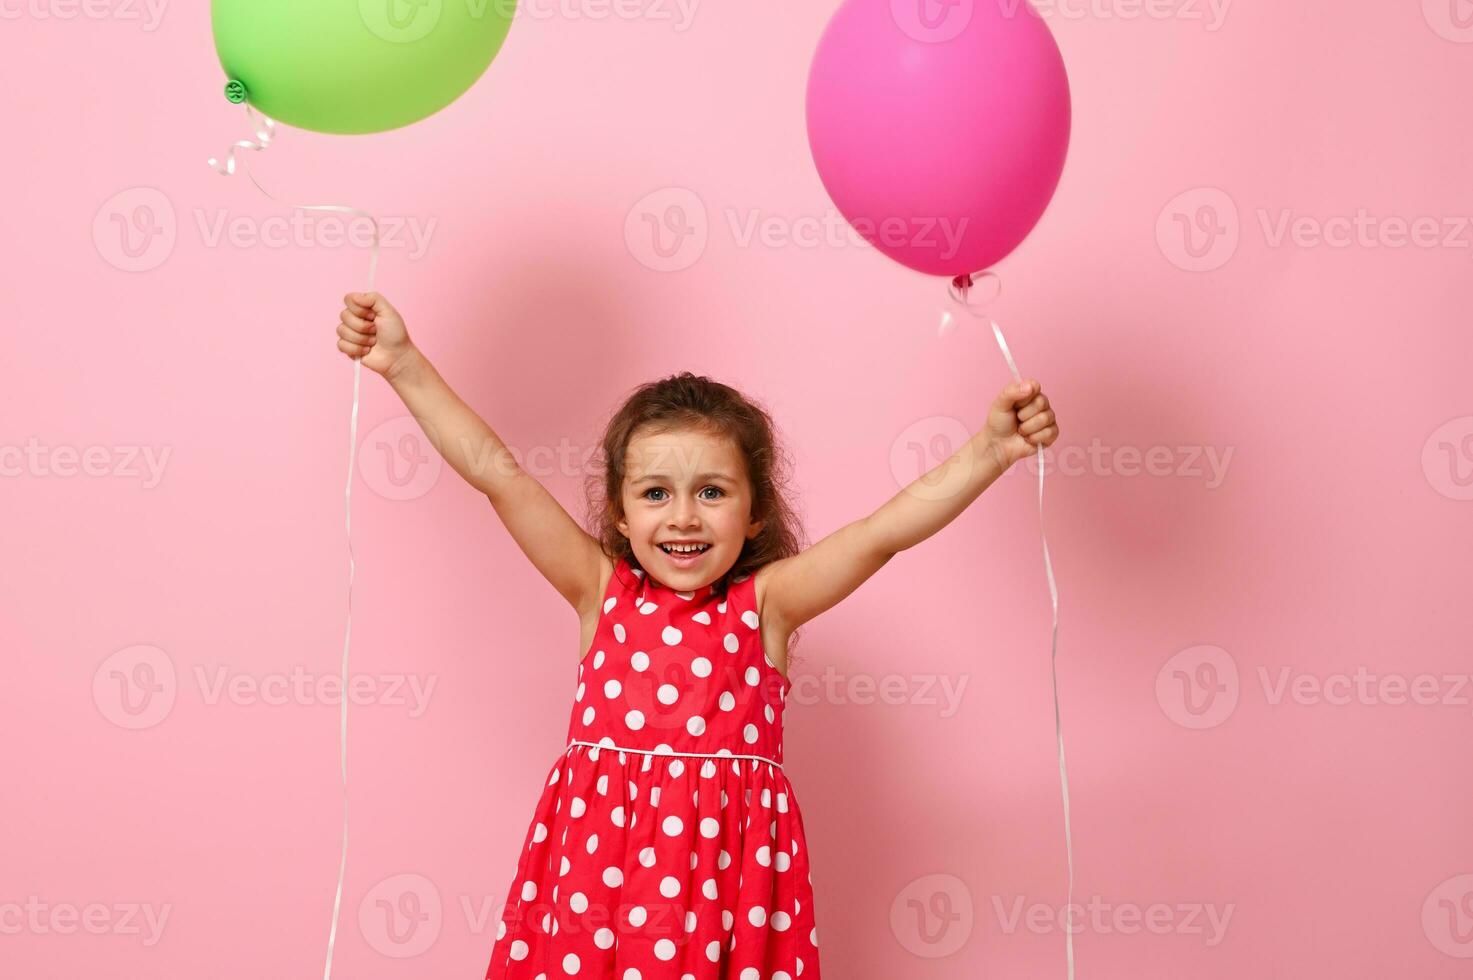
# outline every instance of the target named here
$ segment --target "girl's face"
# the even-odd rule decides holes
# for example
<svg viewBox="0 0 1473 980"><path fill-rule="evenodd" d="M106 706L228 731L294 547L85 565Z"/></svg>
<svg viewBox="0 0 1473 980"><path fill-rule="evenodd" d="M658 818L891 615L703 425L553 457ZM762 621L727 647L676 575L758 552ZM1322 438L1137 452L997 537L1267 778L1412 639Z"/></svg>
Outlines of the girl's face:
<svg viewBox="0 0 1473 980"><path fill-rule="evenodd" d="M637 429L628 446L622 496L624 518L616 526L628 539L641 566L667 587L680 591L692 591L717 581L738 560L745 541L759 534L763 522L750 520L752 499L745 463L730 439L691 429L641 435ZM698 553L672 554L671 544L696 545Z"/></svg>

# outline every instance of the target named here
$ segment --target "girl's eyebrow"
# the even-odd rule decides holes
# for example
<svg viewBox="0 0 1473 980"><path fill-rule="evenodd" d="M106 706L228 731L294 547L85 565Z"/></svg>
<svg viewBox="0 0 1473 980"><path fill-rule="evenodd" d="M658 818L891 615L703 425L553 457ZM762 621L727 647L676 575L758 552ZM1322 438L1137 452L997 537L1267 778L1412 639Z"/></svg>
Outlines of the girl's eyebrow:
<svg viewBox="0 0 1473 980"><path fill-rule="evenodd" d="M696 475L695 480L713 480L731 483L734 482L727 474L720 472L707 472ZM663 480L668 478L663 474L648 474L633 481L634 485L657 480Z"/></svg>

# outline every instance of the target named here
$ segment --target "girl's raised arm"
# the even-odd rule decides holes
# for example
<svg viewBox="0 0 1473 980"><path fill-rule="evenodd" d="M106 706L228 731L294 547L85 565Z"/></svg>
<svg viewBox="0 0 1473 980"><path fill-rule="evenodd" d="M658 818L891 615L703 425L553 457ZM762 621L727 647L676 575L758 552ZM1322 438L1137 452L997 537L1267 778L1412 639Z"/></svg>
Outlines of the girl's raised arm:
<svg viewBox="0 0 1473 980"><path fill-rule="evenodd" d="M765 571L764 615L779 622L785 632L795 629L840 602L898 553L932 536L962 513L980 494L1017 461L1054 442L1059 432L1052 409L1035 380L1010 383L992 404L986 424L961 449L910 484L875 512L834 532L801 553L772 563Z"/></svg>
<svg viewBox="0 0 1473 980"><path fill-rule="evenodd" d="M600 585L604 557L598 542L577 523L536 478L524 471L495 432L460 398L410 339L401 315L379 293L349 293L340 317L338 348L351 357L362 357L364 365L385 377L440 455L471 485L486 495L511 535L536 568L582 616L601 598Z"/></svg>

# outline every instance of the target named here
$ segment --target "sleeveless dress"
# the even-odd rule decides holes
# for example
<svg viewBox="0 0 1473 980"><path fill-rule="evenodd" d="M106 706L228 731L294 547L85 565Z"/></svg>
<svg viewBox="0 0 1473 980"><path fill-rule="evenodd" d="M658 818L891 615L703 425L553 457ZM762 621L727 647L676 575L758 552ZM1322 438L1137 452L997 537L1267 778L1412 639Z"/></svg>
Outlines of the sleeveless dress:
<svg viewBox="0 0 1473 980"><path fill-rule="evenodd" d="M724 600L709 585L696 592L676 592L620 557L609 582L594 640L579 667L567 749L555 762L536 808L494 943L486 980L820 980L809 853L797 802L782 768L783 709L791 686L763 652L752 574L731 578Z"/></svg>

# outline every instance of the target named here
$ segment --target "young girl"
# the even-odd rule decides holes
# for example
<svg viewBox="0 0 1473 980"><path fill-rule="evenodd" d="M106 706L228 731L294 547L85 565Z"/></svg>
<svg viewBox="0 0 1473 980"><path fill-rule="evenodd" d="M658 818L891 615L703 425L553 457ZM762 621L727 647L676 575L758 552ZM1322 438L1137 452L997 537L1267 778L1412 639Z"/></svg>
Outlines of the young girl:
<svg viewBox="0 0 1473 980"><path fill-rule="evenodd" d="M1008 385L991 406L985 427L955 453L877 510L801 550L793 512L782 495L771 418L725 384L686 373L641 386L615 414L602 441L603 472L591 533L578 525L536 479L522 470L495 433L456 395L411 341L399 313L378 293L350 293L340 316L338 348L386 378L451 467L487 497L528 559L577 612L582 625L577 684L567 748L553 766L523 847L485 977L495 980L821 980L809 851L794 793L782 767L789 642L796 629L846 597L897 553L924 540L952 521L1012 464L1055 441L1059 430L1048 401L1033 380Z"/></svg>

